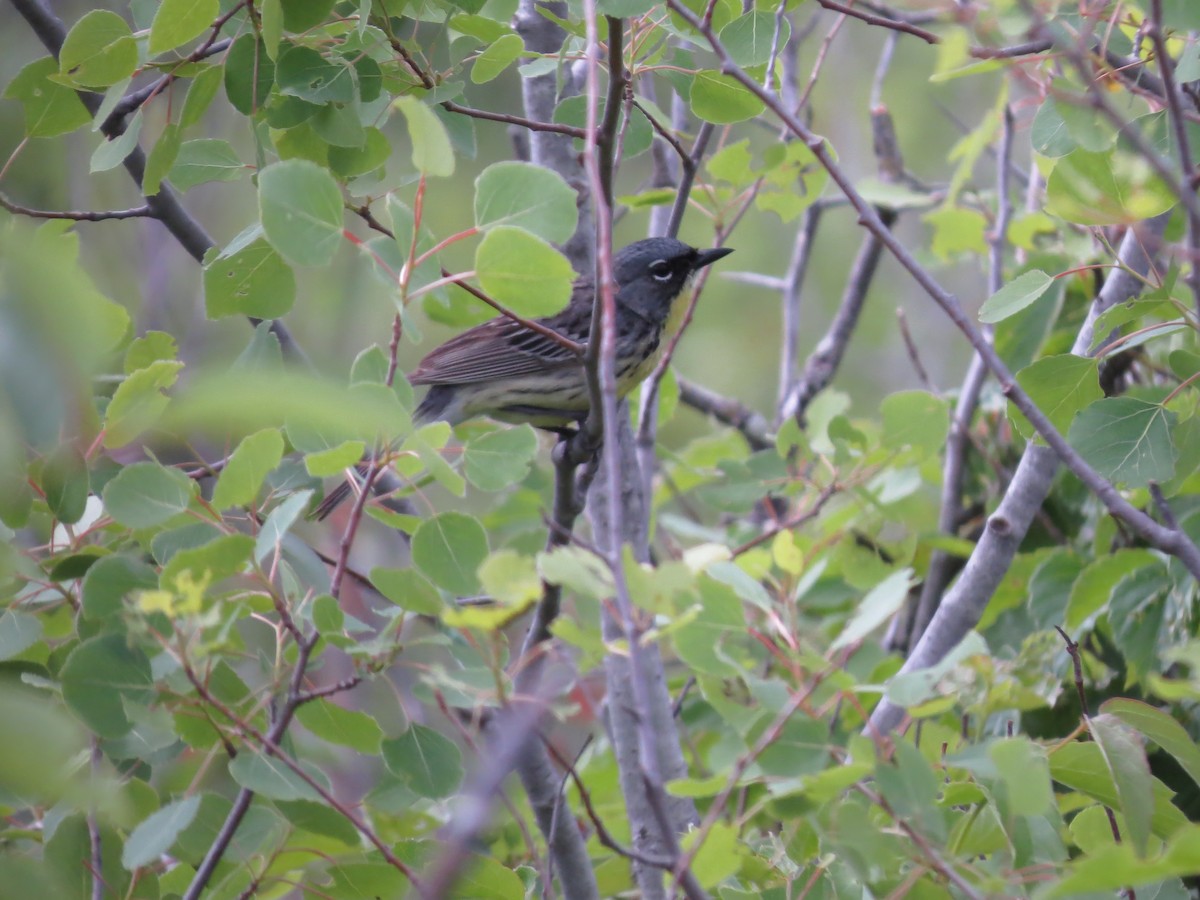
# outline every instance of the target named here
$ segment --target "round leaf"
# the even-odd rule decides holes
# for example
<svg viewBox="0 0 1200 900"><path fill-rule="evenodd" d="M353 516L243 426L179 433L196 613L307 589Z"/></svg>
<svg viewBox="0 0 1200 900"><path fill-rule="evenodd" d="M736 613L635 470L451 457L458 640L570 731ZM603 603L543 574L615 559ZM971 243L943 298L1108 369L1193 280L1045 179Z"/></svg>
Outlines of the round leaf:
<svg viewBox="0 0 1200 900"><path fill-rule="evenodd" d="M133 528L153 527L186 510L196 490L195 484L183 471L167 468L153 462L141 462L126 467L104 487L103 496L104 509L120 524Z"/></svg>
<svg viewBox="0 0 1200 900"><path fill-rule="evenodd" d="M548 241L563 243L574 233L578 219L577 194L558 173L545 167L522 162L508 161L494 164L486 168L475 182L475 225L482 232L503 225L520 227Z"/></svg>
<svg viewBox="0 0 1200 900"><path fill-rule="evenodd" d="M343 201L337 183L326 169L306 160L292 159L270 165L261 171L259 178L259 200L262 223L267 239L287 262L299 266L324 266L331 261L342 239Z"/></svg>
<svg viewBox="0 0 1200 900"><path fill-rule="evenodd" d="M536 454L538 444L536 435L529 425L490 432L468 442L464 456L464 471L468 481L483 490L495 491L521 481L528 472Z"/></svg>
<svg viewBox="0 0 1200 900"><path fill-rule="evenodd" d="M129 647L125 634L111 633L96 637L82 643L73 650L64 665L60 676L63 698L71 710L100 737L112 739L122 737L131 730L132 724L127 715L124 701L145 702L151 700L153 680L149 661L139 648Z"/></svg>
<svg viewBox="0 0 1200 900"><path fill-rule="evenodd" d="M423 521L412 538L412 559L417 568L438 586L459 595L469 595L478 591L479 583L476 573L478 567L488 553L487 535L478 520L471 516L456 512L448 512Z"/></svg>
<svg viewBox="0 0 1200 900"><path fill-rule="evenodd" d="M523 229L511 226L497 226L486 234L476 251L475 268L483 290L503 305L524 316L545 316L560 311L569 299L575 274L566 258L542 239Z"/></svg>
<svg viewBox="0 0 1200 900"><path fill-rule="evenodd" d="M753 118L762 113L765 107L761 100L730 76L702 70L694 78L691 85L690 100L693 113L700 119L715 124L730 124Z"/></svg>
<svg viewBox="0 0 1200 900"><path fill-rule="evenodd" d="M281 316L290 310L294 301L296 285L293 272L265 239L261 238L229 255L223 254L204 266L204 281L206 314L213 319L233 315L267 319Z"/></svg>
<svg viewBox="0 0 1200 900"><path fill-rule="evenodd" d="M64 41L59 54L59 71L76 84L88 87L108 87L130 76L137 66L137 46L129 26L121 16L108 10L96 9L83 16L71 29Z"/></svg>
<svg viewBox="0 0 1200 900"><path fill-rule="evenodd" d="M383 742L382 752L385 764L390 771L401 778L412 791L420 796L434 799L448 796L456 790L463 776L460 750L453 742L432 729L414 723L401 737Z"/></svg>

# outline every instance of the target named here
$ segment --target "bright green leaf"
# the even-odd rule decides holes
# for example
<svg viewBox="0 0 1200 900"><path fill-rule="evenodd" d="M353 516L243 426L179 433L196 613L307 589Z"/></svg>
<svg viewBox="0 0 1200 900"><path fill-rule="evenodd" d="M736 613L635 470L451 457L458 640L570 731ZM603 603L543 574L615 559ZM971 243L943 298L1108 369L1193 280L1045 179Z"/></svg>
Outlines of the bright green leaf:
<svg viewBox="0 0 1200 900"><path fill-rule="evenodd" d="M215 181L226 182L239 180L248 171L229 143L218 139L197 139L184 142L180 146L168 176L173 185L181 191L186 191L196 185Z"/></svg>
<svg viewBox="0 0 1200 900"><path fill-rule="evenodd" d="M1099 383L1098 363L1095 359L1067 354L1060 354L1039 359L1016 374L1017 382L1061 434L1067 433L1078 412L1104 396ZM1010 401L1009 415L1020 434L1027 439L1034 437L1035 429Z"/></svg>
<svg viewBox="0 0 1200 900"><path fill-rule="evenodd" d="M476 250L475 267L482 289L493 298L519 315L530 316L546 316L561 310L570 297L575 274L566 258L542 239L523 229L510 226L498 226L488 231Z"/></svg>
<svg viewBox="0 0 1200 900"><path fill-rule="evenodd" d="M441 612L444 605L437 591L424 576L412 569L397 569L377 567L370 571L371 582L385 598L405 610L422 615L435 616Z"/></svg>
<svg viewBox="0 0 1200 900"><path fill-rule="evenodd" d="M1037 269L1027 271L1010 282L986 300L978 313L980 321L989 324L1001 321L1029 306L1041 297L1054 283L1054 278Z"/></svg>
<svg viewBox="0 0 1200 900"><path fill-rule="evenodd" d="M170 401L161 391L175 384L183 363L172 360L159 360L126 376L117 389L106 410L104 444L110 448L119 448L138 438L144 430L153 426Z"/></svg>
<svg viewBox="0 0 1200 900"><path fill-rule="evenodd" d="M536 456L538 445L536 434L529 425L489 432L468 442L464 452L464 472L468 480L482 490L495 491L519 482L526 476Z"/></svg>
<svg viewBox="0 0 1200 900"><path fill-rule="evenodd" d="M331 743L349 747L361 753L377 754L384 734L375 719L364 712L347 709L325 699L319 699L302 705L297 711L297 718L302 725L319 737Z"/></svg>
<svg viewBox="0 0 1200 900"><path fill-rule="evenodd" d="M94 9L78 20L68 33L59 52L59 72L73 83L87 87L108 87L131 75L137 66L137 47L130 28L123 18L114 12L102 9Z"/></svg>
<svg viewBox="0 0 1200 900"><path fill-rule="evenodd" d="M204 266L204 282L206 314L211 319L234 315L263 319L278 318L291 310L296 290L295 276L291 268L265 239L261 237L231 253L233 245Z"/></svg>
<svg viewBox="0 0 1200 900"><path fill-rule="evenodd" d="M401 96L394 103L405 117L412 146L413 166L424 175L447 177L453 174L455 166L455 158L446 128L428 105L413 96Z"/></svg>
<svg viewBox="0 0 1200 900"><path fill-rule="evenodd" d="M278 466L282 458L284 444L278 428L267 428L245 437L230 457L219 475L212 497L212 504L215 509L221 510L253 503L267 474Z"/></svg>
<svg viewBox="0 0 1200 900"><path fill-rule="evenodd" d="M475 181L475 226L483 232L500 225L518 226L550 242L564 242L574 233L578 218L577 195L558 173L545 167L517 161L505 161L488 166Z"/></svg>
<svg viewBox="0 0 1200 900"><path fill-rule="evenodd" d="M910 446L931 452L937 452L944 447L950 424L950 413L946 401L925 391L912 390L894 393L884 398L880 408L883 422L883 442L885 446L894 449Z"/></svg>
<svg viewBox="0 0 1200 900"><path fill-rule="evenodd" d="M151 25L149 41L149 51L152 56L174 49L201 35L208 29L219 14L219 0L162 0Z"/></svg>
<svg viewBox="0 0 1200 900"><path fill-rule="evenodd" d="M702 69L693 78L690 93L690 103L694 114L702 120L715 124L731 124L753 118L761 114L765 107L761 100L730 76Z"/></svg>
<svg viewBox="0 0 1200 900"><path fill-rule="evenodd" d="M524 42L520 36L515 34L507 34L500 37L478 56L472 66L470 76L472 83L479 84L490 82L500 75L503 71L524 53Z"/></svg>
<svg viewBox="0 0 1200 900"><path fill-rule="evenodd" d="M58 73L58 63L54 58L47 56L26 65L8 85L4 92L4 97L19 101L23 108L26 134L31 137L51 137L71 132L91 121L91 115L83 105L76 91L69 87L50 80L47 76Z"/></svg>

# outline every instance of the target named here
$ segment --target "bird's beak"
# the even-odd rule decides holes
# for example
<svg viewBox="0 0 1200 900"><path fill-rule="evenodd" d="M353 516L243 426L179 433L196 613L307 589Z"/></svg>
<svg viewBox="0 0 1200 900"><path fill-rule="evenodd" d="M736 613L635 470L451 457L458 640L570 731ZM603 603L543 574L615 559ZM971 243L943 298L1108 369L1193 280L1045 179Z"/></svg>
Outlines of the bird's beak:
<svg viewBox="0 0 1200 900"><path fill-rule="evenodd" d="M733 252L733 248L717 248L713 249L698 250L693 268L697 270L707 266L723 258Z"/></svg>

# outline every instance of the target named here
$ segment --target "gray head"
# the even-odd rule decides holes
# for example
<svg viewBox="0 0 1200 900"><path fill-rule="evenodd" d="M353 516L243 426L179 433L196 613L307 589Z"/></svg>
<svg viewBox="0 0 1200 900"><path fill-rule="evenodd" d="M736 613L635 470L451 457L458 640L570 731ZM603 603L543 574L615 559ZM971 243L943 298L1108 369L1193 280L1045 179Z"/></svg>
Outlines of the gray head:
<svg viewBox="0 0 1200 900"><path fill-rule="evenodd" d="M613 269L619 289L618 302L647 318L660 319L666 317L672 301L680 292L695 272L733 252L731 248L699 250L672 238L659 237L640 240L623 248L615 254Z"/></svg>

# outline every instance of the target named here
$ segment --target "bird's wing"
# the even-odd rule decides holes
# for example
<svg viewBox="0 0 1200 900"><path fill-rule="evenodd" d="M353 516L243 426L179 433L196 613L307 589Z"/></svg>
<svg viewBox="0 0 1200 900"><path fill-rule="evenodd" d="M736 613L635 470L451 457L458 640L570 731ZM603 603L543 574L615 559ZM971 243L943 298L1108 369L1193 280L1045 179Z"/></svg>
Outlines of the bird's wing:
<svg viewBox="0 0 1200 900"><path fill-rule="evenodd" d="M560 344L505 317L500 317L477 326L453 338L431 351L408 377L413 385L434 384L467 384L519 376L579 365L578 357ZM544 322L549 327L563 331L565 312Z"/></svg>

